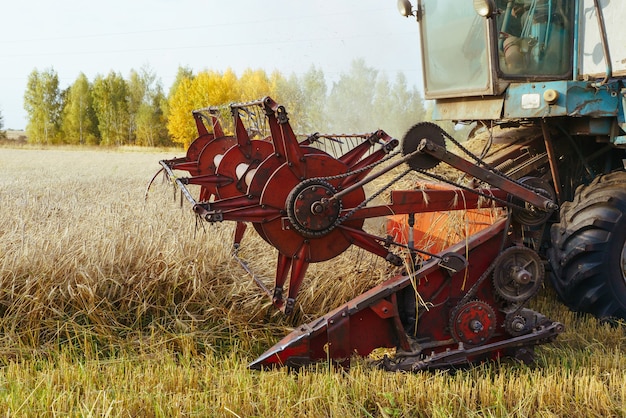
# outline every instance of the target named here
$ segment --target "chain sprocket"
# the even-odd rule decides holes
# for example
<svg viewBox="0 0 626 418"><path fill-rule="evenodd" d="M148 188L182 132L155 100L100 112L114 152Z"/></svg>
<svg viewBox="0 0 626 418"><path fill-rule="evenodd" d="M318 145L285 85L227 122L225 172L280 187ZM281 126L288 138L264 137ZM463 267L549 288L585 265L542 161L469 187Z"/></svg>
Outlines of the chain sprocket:
<svg viewBox="0 0 626 418"><path fill-rule="evenodd" d="M516 247L507 248L496 260L493 275L493 285L498 295L508 302L518 303L522 303L534 296L542 285L545 274L545 269L541 260L537 253L533 250L527 247Z"/></svg>
<svg viewBox="0 0 626 418"><path fill-rule="evenodd" d="M491 306L485 302L478 300L473 300L462 305L453 311L450 320L450 331L455 341L474 346L483 344L489 340L493 335L495 331L497 323L497 318L495 312Z"/></svg>
<svg viewBox="0 0 626 418"><path fill-rule="evenodd" d="M337 190L328 182L315 177L301 182L291 191L287 198L286 205L286 211L289 220L294 229L307 238L311 238L323 236L333 230L337 223L342 208L341 199L331 199Z"/></svg>
<svg viewBox="0 0 626 418"><path fill-rule="evenodd" d="M402 154L405 156L411 154L417 150L422 140L427 139L440 146L445 148L445 140L444 136L445 132L436 124L429 122L423 122L415 125L407 131L402 141ZM428 170L437 166L440 162L440 160L428 154L418 153L406 162L414 170Z"/></svg>
<svg viewBox="0 0 626 418"><path fill-rule="evenodd" d="M513 216L516 221L523 225L530 226L539 226L544 224L552 215L553 211L540 210L531 205L516 198L512 198L511 201L515 203L513 210ZM549 185L547 181L537 177L524 177L518 181L521 184L541 195L549 198L553 201L556 201L556 194L553 188Z"/></svg>

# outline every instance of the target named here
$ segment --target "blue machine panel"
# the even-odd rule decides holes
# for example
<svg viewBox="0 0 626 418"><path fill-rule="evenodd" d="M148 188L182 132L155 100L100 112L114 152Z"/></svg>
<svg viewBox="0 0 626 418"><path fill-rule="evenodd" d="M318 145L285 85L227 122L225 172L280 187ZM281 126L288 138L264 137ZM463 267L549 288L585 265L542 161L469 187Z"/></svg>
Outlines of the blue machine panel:
<svg viewBox="0 0 626 418"><path fill-rule="evenodd" d="M600 86L596 86L597 83L580 81L553 81L551 82L521 83L511 84L506 92L504 108L504 118L509 119L565 116L576 117L589 117L593 118L612 117L618 115L621 82L617 81Z"/></svg>

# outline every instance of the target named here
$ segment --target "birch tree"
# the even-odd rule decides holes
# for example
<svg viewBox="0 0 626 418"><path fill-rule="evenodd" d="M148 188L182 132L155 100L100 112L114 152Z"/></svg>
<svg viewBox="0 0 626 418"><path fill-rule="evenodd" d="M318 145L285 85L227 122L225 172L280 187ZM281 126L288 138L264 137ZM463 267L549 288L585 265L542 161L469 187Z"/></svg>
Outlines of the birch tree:
<svg viewBox="0 0 626 418"><path fill-rule="evenodd" d="M62 116L61 129L63 136L64 142L72 144L82 144L95 145L99 143L99 135L97 127L97 118L93 106L92 87L85 74L81 73L76 80L68 90L64 103Z"/></svg>
<svg viewBox="0 0 626 418"><path fill-rule="evenodd" d="M24 108L28 115L28 120L26 128L27 134L30 142L46 144L56 143L58 139L62 105L58 76L55 70L51 68L40 72L36 68L28 75L26 90L24 96Z"/></svg>
<svg viewBox="0 0 626 418"><path fill-rule="evenodd" d="M128 144L128 129L129 121L127 91L127 85L125 79L115 72L111 72L105 77L98 75L94 81L93 86L93 99L94 107L98 121L98 128L101 133L101 145L121 145Z"/></svg>

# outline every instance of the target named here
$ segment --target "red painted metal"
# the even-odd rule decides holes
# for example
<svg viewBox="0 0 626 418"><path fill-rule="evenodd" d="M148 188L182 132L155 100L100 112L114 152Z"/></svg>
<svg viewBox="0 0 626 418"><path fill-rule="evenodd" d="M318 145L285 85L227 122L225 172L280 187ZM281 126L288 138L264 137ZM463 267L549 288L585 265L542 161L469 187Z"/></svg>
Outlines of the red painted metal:
<svg viewBox="0 0 626 418"><path fill-rule="evenodd" d="M261 140L253 140L244 146L238 145L232 147L225 152L216 170L215 175L225 177L235 180L227 185L217 187L216 196L219 200L246 194L249 185L245 181L246 175L252 170L256 169L260 163L264 161L273 151L273 146L269 141ZM236 172L241 169L241 172Z"/></svg>
<svg viewBox="0 0 626 418"><path fill-rule="evenodd" d="M423 139L418 148L420 152L428 154L460 170L486 182L494 186L505 190L510 194L529 203L542 210L547 211L552 211L558 208L554 201L548 197L536 193L503 176L484 169L466 160L447 151L442 147L427 139Z"/></svg>
<svg viewBox="0 0 626 418"><path fill-rule="evenodd" d="M200 136L184 158L161 162L164 169L173 177L172 170L182 169L190 172L193 177L175 180L199 217L210 222L237 221L234 240L236 248L241 244L246 222L250 222L262 238L278 250L274 291L261 286L278 309L291 313L309 264L329 260L355 245L398 266L405 262L391 248L396 244L389 238L376 236L362 230L366 219L391 215L483 208L486 195L492 197L488 207L507 205L510 195L546 210L552 210L551 200L497 173L478 167L434 144L422 141L419 150L503 189L392 190L390 202L384 205L368 205L364 185L412 158L412 153L374 172L376 166L399 142L381 131L359 136L363 141L338 157L312 146L323 135L315 134L298 143L284 107L267 97L258 101L231 105L235 132L233 137L225 136L215 112L211 113L212 134L194 113ZM448 249L446 253L433 254L414 274L399 274L316 320L301 326L251 364L253 368L303 364L328 359L346 366L352 354L365 355L380 347L396 348L413 362L399 365L396 369L421 368L499 356L504 350L553 338L562 329L555 325L521 336L518 343L506 331L507 311L487 275L502 249L513 244L507 219L501 218L491 226ZM251 105L260 109L271 134L261 139L256 131L245 126L241 117ZM196 201L184 185L201 185L200 199ZM485 346L467 351L462 344ZM460 262L450 264L448 258Z"/></svg>
<svg viewBox="0 0 626 418"><path fill-rule="evenodd" d="M235 138L231 136L220 136L207 143L200 153L197 163L196 175L201 175L214 176L216 172L218 162L217 161L225 154L227 150L234 146L236 142ZM199 201L207 201L217 193L216 186L211 186L207 185L202 188L200 194Z"/></svg>
<svg viewBox="0 0 626 418"><path fill-rule="evenodd" d="M340 232L334 230L319 238L308 238L304 237L294 230L281 218L261 224L262 228L269 242L282 253L292 257L299 249L305 240L309 240L311 244L310 262L318 262L327 260L340 254L350 246L351 242ZM279 209L285 209L287 198L291 190L302 181L286 162L275 171L268 180L260 201L261 206ZM313 178L343 173L347 171L347 167L337 160L331 157L323 155L307 155L300 171L307 173L307 178ZM344 202L346 206L353 207L365 200L365 194L362 188L345 197ZM350 220L348 225L359 228L364 224L362 220ZM336 185L339 181L335 180L332 184Z"/></svg>
<svg viewBox="0 0 626 418"><path fill-rule="evenodd" d="M462 255L469 253L470 264L466 270L449 277L436 260L430 261L413 275L399 275L391 278L325 315L296 329L267 351L249 366L254 369L277 366L298 366L328 359L345 364L345 360L353 355L366 356L377 348L395 348L405 338L403 330L398 330L394 320L398 316L397 303L394 295L415 283L422 298L432 302L432 308L424 313L419 320L418 338L444 343L432 349L435 353L458 347L449 331L449 305L459 300L468 288L476 281L498 253L503 240L507 220L501 219L489 228L470 238L466 246L461 243L448 250ZM504 339L502 330L493 340ZM493 296L488 301L495 304Z"/></svg>
<svg viewBox="0 0 626 418"><path fill-rule="evenodd" d="M185 157L169 160L169 166L173 169L187 171L192 175L197 175L201 173L198 170L198 162L201 153L208 143L212 142L216 138L224 136L222 128L217 116L217 110L213 108L199 109L192 112L196 125L199 136L191 143L187 150ZM211 124L211 130L210 132L202 120L208 120ZM210 116L206 116L205 112L208 112Z"/></svg>

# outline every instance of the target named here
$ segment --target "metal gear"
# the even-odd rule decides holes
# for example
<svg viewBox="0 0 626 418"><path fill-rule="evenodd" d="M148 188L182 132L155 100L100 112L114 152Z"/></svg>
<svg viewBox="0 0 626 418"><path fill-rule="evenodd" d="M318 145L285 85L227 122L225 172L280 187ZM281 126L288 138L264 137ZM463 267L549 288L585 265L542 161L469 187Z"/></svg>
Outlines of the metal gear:
<svg viewBox="0 0 626 418"><path fill-rule="evenodd" d="M523 302L535 295L541 286L545 275L545 269L541 260L537 253L528 247L516 247L509 248L499 255L494 264L493 281L494 287L498 295L507 301L517 303Z"/></svg>
<svg viewBox="0 0 626 418"><path fill-rule="evenodd" d="M313 178L302 182L292 189L287 198L286 203L286 208L287 216L294 229L304 236L310 238L324 236L334 229L337 224L342 208L341 200L330 199L336 192L335 188L329 183L320 179Z"/></svg>
<svg viewBox="0 0 626 418"><path fill-rule="evenodd" d="M512 315L506 317L505 322L505 329L507 333L513 336L517 336L525 334L525 330L527 329L527 322L523 315Z"/></svg>
<svg viewBox="0 0 626 418"><path fill-rule="evenodd" d="M488 341L493 335L495 331L497 322L496 314L491 306L485 302L479 300L475 300L466 303L454 310L450 319L450 329L452 336L457 342L461 342L467 345L474 346L480 345Z"/></svg>
<svg viewBox="0 0 626 418"><path fill-rule="evenodd" d="M411 154L417 150L422 140L427 139L440 146L445 147L445 140L444 131L436 124L429 122L423 122L415 125L407 131L402 140L402 154L405 156ZM434 168L439 164L440 160L428 154L417 154L410 159L407 163L412 170L428 170Z"/></svg>
<svg viewBox="0 0 626 418"><path fill-rule="evenodd" d="M547 211L536 208L518 199L513 198L512 202L516 204L513 208L513 216L520 224L528 226L539 226L544 224L550 217L553 211ZM532 189L543 196L548 197L553 201L556 201L556 194L553 188L549 185L547 181L537 177L524 177L519 180L519 183Z"/></svg>
<svg viewBox="0 0 626 418"><path fill-rule="evenodd" d="M515 337L530 333L538 324L546 320L546 317L530 309L522 308L509 313L506 316L504 326L507 333Z"/></svg>

